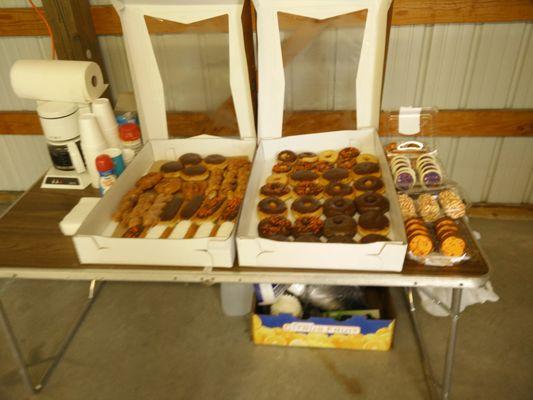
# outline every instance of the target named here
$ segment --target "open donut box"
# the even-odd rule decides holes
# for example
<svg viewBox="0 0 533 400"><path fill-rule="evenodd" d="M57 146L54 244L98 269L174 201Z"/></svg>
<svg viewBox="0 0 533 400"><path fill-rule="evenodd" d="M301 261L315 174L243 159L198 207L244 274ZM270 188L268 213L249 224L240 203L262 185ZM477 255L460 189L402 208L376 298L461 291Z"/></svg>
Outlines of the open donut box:
<svg viewBox="0 0 533 400"><path fill-rule="evenodd" d="M392 179L377 131L379 122L381 90L386 33L387 12L390 5L390 0L354 0L312 1L254 0L257 16L258 60L258 134L259 142L238 226L237 243L239 262L240 266L261 267L277 267L393 271L402 271L406 250L406 239L399 207ZM277 154L283 150L319 152L325 150L338 150L350 146L354 146L378 157L386 190L385 194L390 203L389 219L390 225L389 241L364 244L283 242L259 237L257 227L259 221L257 210L259 191L276 160ZM278 16L280 12L322 20L366 9L366 21L357 71L355 90L357 121L356 130L349 130L282 137L285 94L285 78Z"/></svg>
<svg viewBox="0 0 533 400"><path fill-rule="evenodd" d="M252 102L243 37L241 17L243 1L220 1L198 2L184 0L141 2L133 0L113 1L121 20L126 48L135 91L137 104L145 146L115 183L85 219L73 238L76 250L81 263L100 264L127 264L220 267L233 267L236 249L235 238L236 227L228 238L159 239L110 237L109 232L113 224L111 217L123 196L141 176L147 173L155 162L161 160L174 160L184 153L193 152L204 156L215 153L231 156L247 155L252 161L256 147L256 142ZM239 134L234 137L223 138L209 135L202 135L181 139L169 139L163 81L145 19L145 15L160 20L172 21L187 24L225 15L228 22L229 79Z"/></svg>

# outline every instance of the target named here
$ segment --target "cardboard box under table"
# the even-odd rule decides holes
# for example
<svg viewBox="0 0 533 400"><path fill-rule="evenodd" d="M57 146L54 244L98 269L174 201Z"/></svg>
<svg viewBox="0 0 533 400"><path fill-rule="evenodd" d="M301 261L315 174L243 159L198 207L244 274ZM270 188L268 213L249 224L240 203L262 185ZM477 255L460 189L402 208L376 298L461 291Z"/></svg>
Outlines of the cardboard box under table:
<svg viewBox="0 0 533 400"><path fill-rule="evenodd" d="M239 223L237 239L240 266L252 266L366 270L387 271L401 271L406 250L406 240L394 186L377 131L379 121L381 85L385 40L386 17L390 1L345 0L308 2L304 1L254 0L257 12L259 83L259 98L258 135L260 142L256 155ZM257 228L259 220L257 213L260 188L270 174L278 153L283 150L318 153L325 150L339 150L349 146L355 146L363 153L371 153L378 158L385 187L385 195L390 203L390 211L386 214L390 221L389 241L366 244L327 243L308 243L276 241L259 237ZM280 35L279 16L281 12L321 20L326 20L334 27L333 17L354 13L352 20L366 22L355 31L363 33L359 59L354 66L352 104L356 105L358 130L350 130L281 137L290 114L283 108L287 101L287 91L292 90L288 80L296 76L283 69L291 59L291 53L287 52ZM357 41L357 35L353 33L350 40Z"/></svg>
<svg viewBox="0 0 533 400"><path fill-rule="evenodd" d="M234 266L235 252L235 228L228 238L159 239L110 237L111 217L122 197L140 177L147 173L157 160L176 160L180 155L191 152L204 156L215 153L227 156L246 156L252 161L256 146L253 112L245 49L243 39L241 16L243 1L214 1L198 2L177 0L172 2L164 1L142 2L125 0L113 2L121 19L144 141L146 145L84 221L73 239L81 263L106 264L168 265L179 266L228 267ZM167 24L179 24L182 32L187 33L188 24L195 22L199 23L219 17L228 24L226 48L219 56L218 66L223 69L221 59L228 60L228 80L214 79L217 88L226 86L228 94L210 93L213 98L228 99L212 105L222 111L222 121L234 131L234 137L221 138L209 134L220 131L214 128L212 133L207 127L213 126L215 112L205 114L213 118L200 125L199 129L179 133L194 136L186 139L170 139L167 118L168 98L172 97L170 86L174 88L189 83L187 77L160 74L160 66L170 57L177 57L181 62L186 55L171 49L161 52L161 42L149 32L148 26L160 23ZM184 43L174 38L166 38L165 43ZM197 95L188 91L182 97ZM228 116L235 118L235 123L228 122ZM194 46L185 46L189 50L194 50ZM193 117L189 126L193 126L195 121ZM184 73L192 72L188 68Z"/></svg>
<svg viewBox="0 0 533 400"><path fill-rule="evenodd" d="M255 344L262 345L272 345L298 347L313 347L364 350L374 350L385 351L390 350L393 340L395 324L395 315L388 288L365 288L369 308L368 312L374 314L379 311L379 317L369 319L367 315L356 315L344 320L322 317L312 317L305 319L295 317L289 314L269 315L261 312L261 308L256 305L252 318L252 338Z"/></svg>

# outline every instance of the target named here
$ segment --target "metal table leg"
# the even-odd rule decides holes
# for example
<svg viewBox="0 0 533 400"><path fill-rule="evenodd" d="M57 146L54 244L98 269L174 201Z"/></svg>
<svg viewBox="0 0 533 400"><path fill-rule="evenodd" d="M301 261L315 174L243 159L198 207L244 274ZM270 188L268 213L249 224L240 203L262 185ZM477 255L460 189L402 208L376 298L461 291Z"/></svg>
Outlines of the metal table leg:
<svg viewBox="0 0 533 400"><path fill-rule="evenodd" d="M405 288L405 298L410 318L422 361L424 373L431 400L437 399L446 400L450 399L450 393L457 331L457 323L459 318L462 289L452 289L452 305L449 311L452 319L445 360L444 372L442 386L436 381L421 330L417 319L413 288Z"/></svg>
<svg viewBox="0 0 533 400"><path fill-rule="evenodd" d="M29 389L34 393L40 391L44 386L61 359L73 338L84 320L101 289L104 283L97 284L94 280L90 282L89 295L80 314L76 319L60 346L50 365L43 374L36 385L33 384L28 368L20 348L15 334L1 300L0 301L0 322L6 333L9 345L18 364L24 380Z"/></svg>

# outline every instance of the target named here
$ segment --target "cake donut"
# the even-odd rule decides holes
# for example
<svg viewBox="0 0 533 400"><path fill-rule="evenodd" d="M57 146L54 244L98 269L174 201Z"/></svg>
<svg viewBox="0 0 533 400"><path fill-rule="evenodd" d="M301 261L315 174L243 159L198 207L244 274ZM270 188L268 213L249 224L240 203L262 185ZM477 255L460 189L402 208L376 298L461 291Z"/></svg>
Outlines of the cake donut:
<svg viewBox="0 0 533 400"><path fill-rule="evenodd" d="M287 218L282 216L275 215L263 219L259 222L258 227L259 236L265 238L270 238L274 235L290 236L292 228L292 223Z"/></svg>
<svg viewBox="0 0 533 400"><path fill-rule="evenodd" d="M379 162L376 156L366 153L361 153L356 157L357 163L361 163L368 162L378 163Z"/></svg>
<svg viewBox="0 0 533 400"><path fill-rule="evenodd" d="M355 203L357 210L360 214L370 211L377 211L383 213L389 211L390 205L388 199L378 193L372 192L366 192L359 196L355 198Z"/></svg>
<svg viewBox="0 0 533 400"><path fill-rule="evenodd" d="M286 163L294 163L297 159L298 158L296 154L292 151L288 150L284 150L279 153L277 159L279 160L278 161Z"/></svg>
<svg viewBox="0 0 533 400"><path fill-rule="evenodd" d="M387 235L389 231L390 225L389 219L382 213L377 211L369 211L360 215L358 221L358 230L362 237L371 234Z"/></svg>
<svg viewBox="0 0 533 400"><path fill-rule="evenodd" d="M305 234L310 234L318 236L322 235L321 234L323 229L324 223L319 217L301 217L296 220L292 229L292 234L296 237Z"/></svg>
<svg viewBox="0 0 533 400"><path fill-rule="evenodd" d="M291 196L291 190L289 186L278 182L272 183L267 183L261 187L260 192L261 197L278 197L282 200L287 201Z"/></svg>
<svg viewBox="0 0 533 400"><path fill-rule="evenodd" d="M356 211L356 207L353 201L344 197L332 197L325 201L323 206L324 212L325 217L332 217L336 215L344 215L353 216Z"/></svg>
<svg viewBox="0 0 533 400"><path fill-rule="evenodd" d="M284 185L288 184L288 178L286 174L272 174L266 179L266 183L268 184L273 183L279 183Z"/></svg>
<svg viewBox="0 0 533 400"><path fill-rule="evenodd" d="M357 223L353 218L346 215L336 215L325 220L323 234L328 238L338 235L347 235L352 237L355 236L357 228Z"/></svg>
<svg viewBox="0 0 533 400"><path fill-rule="evenodd" d="M369 175L358 179L354 183L354 187L357 195L361 194L368 191L376 192L381 194L384 193L385 189L383 181L381 179L371 175Z"/></svg>
<svg viewBox="0 0 533 400"><path fill-rule="evenodd" d="M258 209L259 217L262 219L275 215L280 216L287 216L287 207L284 201L276 197L268 197L258 202Z"/></svg>
<svg viewBox="0 0 533 400"><path fill-rule="evenodd" d="M292 203L291 209L296 219L304 216L312 217L310 216L320 216L322 204L316 198L312 196L305 195L298 198Z"/></svg>
<svg viewBox="0 0 533 400"><path fill-rule="evenodd" d="M350 198L354 194L354 190L352 186L348 184L339 182L332 182L326 186L324 191L327 196L331 197L340 196L344 197L348 197Z"/></svg>

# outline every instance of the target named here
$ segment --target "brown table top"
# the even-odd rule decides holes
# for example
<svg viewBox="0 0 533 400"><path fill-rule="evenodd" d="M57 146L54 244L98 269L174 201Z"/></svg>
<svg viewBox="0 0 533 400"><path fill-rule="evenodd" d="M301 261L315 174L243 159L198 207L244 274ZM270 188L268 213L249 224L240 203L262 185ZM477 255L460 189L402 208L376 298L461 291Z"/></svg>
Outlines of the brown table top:
<svg viewBox="0 0 533 400"><path fill-rule="evenodd" d="M418 285L460 287L481 286L488 278L489 267L485 258L469 232L465 235L472 253L471 259L461 264L449 267L430 267L406 259L401 273L310 269L248 267L218 268L208 271L200 267L143 266L137 265L96 265L80 264L71 238L62 234L59 228L59 222L77 203L81 197L98 196L97 191L90 187L84 190L40 189L40 181L26 192L0 219L0 277L35 277L47 279L97 279L138 280L205 281L281 282L286 281L329 282L333 284L378 284L382 281L384 286L414 286ZM121 272L112 276L111 272ZM161 278L156 277L159 272Z"/></svg>

